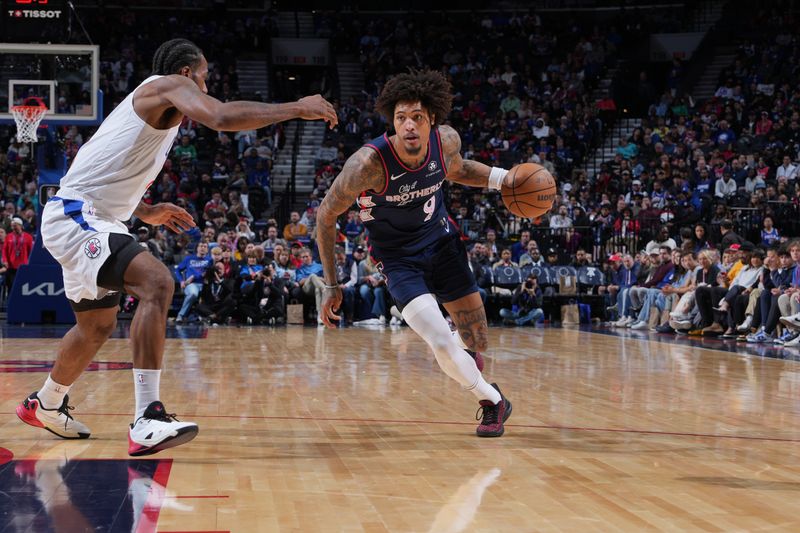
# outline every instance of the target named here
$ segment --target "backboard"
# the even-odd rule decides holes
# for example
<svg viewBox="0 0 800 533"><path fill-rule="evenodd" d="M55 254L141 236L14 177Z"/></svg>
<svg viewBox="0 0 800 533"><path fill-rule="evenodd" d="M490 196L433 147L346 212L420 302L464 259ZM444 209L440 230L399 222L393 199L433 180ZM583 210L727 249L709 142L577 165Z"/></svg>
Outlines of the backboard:
<svg viewBox="0 0 800 533"><path fill-rule="evenodd" d="M25 98L35 96L42 99L48 107L48 112L43 121L44 124L65 125L94 125L102 122L102 94L99 90L99 47L95 45L0 43L0 123L13 123L10 107L21 104Z"/></svg>

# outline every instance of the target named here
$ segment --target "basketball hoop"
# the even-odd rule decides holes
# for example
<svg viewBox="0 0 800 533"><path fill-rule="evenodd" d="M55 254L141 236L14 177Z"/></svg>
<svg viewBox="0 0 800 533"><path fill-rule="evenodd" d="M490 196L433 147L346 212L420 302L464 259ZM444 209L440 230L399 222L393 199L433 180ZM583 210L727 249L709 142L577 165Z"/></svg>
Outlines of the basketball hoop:
<svg viewBox="0 0 800 533"><path fill-rule="evenodd" d="M12 106L11 110L17 126L17 138L19 142L28 142L33 143L37 142L37 130L48 109L43 100L37 97L29 97L24 100L22 105Z"/></svg>

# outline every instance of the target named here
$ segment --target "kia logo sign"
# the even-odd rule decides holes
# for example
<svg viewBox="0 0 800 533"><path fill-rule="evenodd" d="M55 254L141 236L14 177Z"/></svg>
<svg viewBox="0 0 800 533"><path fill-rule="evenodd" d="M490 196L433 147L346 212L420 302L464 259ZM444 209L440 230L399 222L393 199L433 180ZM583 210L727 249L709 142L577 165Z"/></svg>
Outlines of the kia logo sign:
<svg viewBox="0 0 800 533"><path fill-rule="evenodd" d="M58 296L64 293L64 287L55 288L57 287L56 283L50 282L46 282L31 287L30 283L26 283L22 286L21 291L22 296L36 296L47 297Z"/></svg>

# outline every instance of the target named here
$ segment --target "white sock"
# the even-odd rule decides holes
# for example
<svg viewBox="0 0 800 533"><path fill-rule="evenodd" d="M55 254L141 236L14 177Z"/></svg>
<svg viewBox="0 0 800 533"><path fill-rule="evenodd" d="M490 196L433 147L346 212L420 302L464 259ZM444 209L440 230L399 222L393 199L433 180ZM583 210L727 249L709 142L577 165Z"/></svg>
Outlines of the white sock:
<svg viewBox="0 0 800 533"><path fill-rule="evenodd" d="M480 400L488 399L496 404L500 402L501 398L500 394L486 381L478 370L473 359L459 346L439 308L435 298L430 294L424 294L411 301L402 311L403 317L409 325L433 350L440 368L449 376L461 384L463 388L470 391Z"/></svg>
<svg viewBox="0 0 800 533"><path fill-rule="evenodd" d="M60 384L56 382L49 375L44 385L37 393L37 395L43 408L48 409L56 409L60 407L71 386Z"/></svg>
<svg viewBox="0 0 800 533"><path fill-rule="evenodd" d="M153 402L160 400L159 392L160 378L161 370L143 369L135 369L134 367L133 371L135 394L135 400L136 412L134 421L143 415L148 405Z"/></svg>

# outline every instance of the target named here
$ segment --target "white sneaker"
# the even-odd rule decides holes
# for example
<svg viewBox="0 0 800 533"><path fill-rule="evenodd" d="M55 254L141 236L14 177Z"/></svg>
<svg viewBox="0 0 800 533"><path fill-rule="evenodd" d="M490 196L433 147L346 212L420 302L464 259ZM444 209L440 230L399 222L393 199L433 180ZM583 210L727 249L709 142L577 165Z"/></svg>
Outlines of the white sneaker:
<svg viewBox="0 0 800 533"><path fill-rule="evenodd" d="M648 323L643 321L637 321L631 325L629 329L636 330L644 330L648 329Z"/></svg>
<svg viewBox="0 0 800 533"><path fill-rule="evenodd" d="M174 414L167 414L163 404L159 401L153 401L146 409L143 415L130 425L129 434L129 455L134 456L150 455L169 448L189 442L197 436L199 429L195 423L178 421Z"/></svg>
<svg viewBox="0 0 800 533"><path fill-rule="evenodd" d="M385 317L382 322L377 318L371 318L367 319L353 322L353 326L366 326L381 325L385 324Z"/></svg>
<svg viewBox="0 0 800 533"><path fill-rule="evenodd" d="M786 342L782 345L785 347L796 347L800 346L800 335L797 336L796 336L792 339Z"/></svg>
<svg viewBox="0 0 800 533"><path fill-rule="evenodd" d="M783 317L780 318L780 323L792 329L796 330L800 330L800 313L795 313L795 314Z"/></svg>
<svg viewBox="0 0 800 533"><path fill-rule="evenodd" d="M683 320L673 319L669 321L669 325L676 331L688 330L692 329L692 324L691 320Z"/></svg>
<svg viewBox="0 0 800 533"><path fill-rule="evenodd" d="M747 315L745 319L742 324L741 324L736 328L738 332L743 333L745 333L749 331L751 327L753 317L751 316L753 315Z"/></svg>
<svg viewBox="0 0 800 533"><path fill-rule="evenodd" d="M403 322L394 316L393 315L389 323L390 326L398 326L402 325Z"/></svg>
<svg viewBox="0 0 800 533"><path fill-rule="evenodd" d="M74 408L68 405L69 398L66 394L61 405L58 409L45 409L41 404L36 391L16 407L16 413L20 420L32 426L45 429L58 436L65 439L84 439L89 437L91 433L90 429L82 423L75 420L69 412Z"/></svg>
<svg viewBox="0 0 800 533"><path fill-rule="evenodd" d="M625 320L625 316L615 321L610 322L609 324L610 326L615 328L624 327L623 325Z"/></svg>
<svg viewBox="0 0 800 533"><path fill-rule="evenodd" d="M630 318L628 322L626 323L625 327L629 329L640 322L638 319Z"/></svg>

